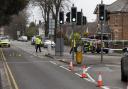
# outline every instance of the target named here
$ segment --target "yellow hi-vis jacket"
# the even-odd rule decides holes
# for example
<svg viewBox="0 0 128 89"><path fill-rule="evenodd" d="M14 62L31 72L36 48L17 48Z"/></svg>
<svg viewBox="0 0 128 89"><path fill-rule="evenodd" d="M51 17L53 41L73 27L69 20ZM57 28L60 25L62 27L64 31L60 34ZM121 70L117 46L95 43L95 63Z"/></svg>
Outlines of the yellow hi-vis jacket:
<svg viewBox="0 0 128 89"><path fill-rule="evenodd" d="M35 40L35 44L41 44L42 43L41 39L37 38Z"/></svg>
<svg viewBox="0 0 128 89"><path fill-rule="evenodd" d="M72 39L71 47L76 47L76 41L75 40L73 41Z"/></svg>

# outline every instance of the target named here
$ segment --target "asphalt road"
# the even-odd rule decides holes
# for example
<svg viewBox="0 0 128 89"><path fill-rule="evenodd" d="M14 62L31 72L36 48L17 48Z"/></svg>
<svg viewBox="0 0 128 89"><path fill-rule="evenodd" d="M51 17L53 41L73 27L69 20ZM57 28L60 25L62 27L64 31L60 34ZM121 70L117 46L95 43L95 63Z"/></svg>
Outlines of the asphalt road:
<svg viewBox="0 0 128 89"><path fill-rule="evenodd" d="M100 54L93 54L87 53L82 55L84 56L82 64L86 64L87 68L88 68L87 72L88 74L88 78L84 79L83 80L90 83L90 84L95 87L93 89L97 89L96 84L98 77L99 72L101 72L104 86L101 88L106 89L126 89L126 83L121 82L120 67L120 59L122 55L114 54L115 53L109 54L105 54L104 56L104 60L102 64L100 62L101 58ZM28 62L25 61L24 58L23 58L20 60L14 60L14 58L13 58L14 62L9 62L9 64L16 63L14 64L27 64L32 63L41 65L40 63L44 64L45 63L51 64L55 66L56 66L62 70L70 73L69 69L68 71L69 65L69 64L58 61L59 60L63 60L70 61L72 59L72 55L68 53L70 49L66 47L65 49L64 56L60 57L58 56L54 56L55 54L53 49L51 53L55 58L54 59L50 59L45 57L44 55L47 54L47 49L42 48L42 52L40 53L36 53L35 50L34 46L31 45L30 42L24 42L14 41L11 43L15 46L10 47L13 48L13 52L12 50L11 53L8 53L9 57L18 57L17 59L20 59L22 55L22 57L23 57L22 51L26 51L24 52L26 55L26 52L29 53L30 54L29 58L31 59L27 58ZM74 72L71 73L71 74L76 76L78 79L82 72L81 65L77 65L79 66L74 66ZM40 59L37 59L39 60L32 58L36 56L40 57ZM19 51L17 52L14 51L18 49L16 48L21 48L17 50ZM73 89L78 89L76 88L75 88ZM84 89L88 89L88 88L86 88ZM18 62L20 61L20 63ZM90 88L89 89L92 89Z"/></svg>
<svg viewBox="0 0 128 89"><path fill-rule="evenodd" d="M53 61L57 61L46 57L45 56L41 58L28 53L14 46L11 46L11 48L3 48L3 51L5 55L5 57L13 75L17 85L18 85L18 89L98 89L95 84L91 83L80 78L75 74L69 71L65 70L59 66L53 63Z"/></svg>

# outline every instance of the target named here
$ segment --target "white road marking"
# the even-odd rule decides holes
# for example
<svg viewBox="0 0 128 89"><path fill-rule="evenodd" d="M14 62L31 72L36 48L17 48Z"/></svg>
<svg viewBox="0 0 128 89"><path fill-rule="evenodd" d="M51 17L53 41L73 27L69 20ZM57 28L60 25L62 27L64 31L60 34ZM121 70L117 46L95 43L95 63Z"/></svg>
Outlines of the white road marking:
<svg viewBox="0 0 128 89"><path fill-rule="evenodd" d="M72 71L67 68L63 66L59 66L62 68L66 70L70 71Z"/></svg>
<svg viewBox="0 0 128 89"><path fill-rule="evenodd" d="M86 73L90 80L94 83L96 83L96 81L87 73ZM87 67L86 70L87 71L92 67Z"/></svg>
<svg viewBox="0 0 128 89"><path fill-rule="evenodd" d="M95 80L87 73L86 73L89 79L85 78L84 79L88 81L93 82L95 84L97 84L96 80ZM107 86L102 86L103 89L111 89ZM87 71L92 67L87 67L86 69ZM74 74L78 74L76 75L81 76L80 74L76 73Z"/></svg>
<svg viewBox="0 0 128 89"><path fill-rule="evenodd" d="M102 86L103 89L111 89L107 86Z"/></svg>
<svg viewBox="0 0 128 89"><path fill-rule="evenodd" d="M58 64L53 61L51 61L49 62L55 65L56 65Z"/></svg>
<svg viewBox="0 0 128 89"><path fill-rule="evenodd" d="M88 78L94 83L96 84L96 81L87 73Z"/></svg>
<svg viewBox="0 0 128 89"><path fill-rule="evenodd" d="M92 67L87 67L86 70L89 71L87 70L91 68Z"/></svg>
<svg viewBox="0 0 128 89"><path fill-rule="evenodd" d="M82 78L85 79L87 81L91 82L91 80L87 78ZM81 77L81 75L77 73L74 74L79 75L77 76Z"/></svg>

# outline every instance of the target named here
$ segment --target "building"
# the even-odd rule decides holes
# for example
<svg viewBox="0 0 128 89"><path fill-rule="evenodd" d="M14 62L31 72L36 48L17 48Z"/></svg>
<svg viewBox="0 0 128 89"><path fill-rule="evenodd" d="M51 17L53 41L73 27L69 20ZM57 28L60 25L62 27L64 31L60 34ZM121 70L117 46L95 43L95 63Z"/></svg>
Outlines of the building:
<svg viewBox="0 0 128 89"><path fill-rule="evenodd" d="M110 40L118 40L122 41L123 40L127 41L128 39L128 0L118 0L113 3L109 5L105 5L106 10L109 12L109 19L105 22L105 26L106 25L104 30L107 30L102 33L104 34L106 33L109 37L110 38L112 39ZM98 17L98 4L94 12L96 15L97 13L97 24L99 24ZM98 31L99 33L98 29L99 30L97 25L97 33Z"/></svg>

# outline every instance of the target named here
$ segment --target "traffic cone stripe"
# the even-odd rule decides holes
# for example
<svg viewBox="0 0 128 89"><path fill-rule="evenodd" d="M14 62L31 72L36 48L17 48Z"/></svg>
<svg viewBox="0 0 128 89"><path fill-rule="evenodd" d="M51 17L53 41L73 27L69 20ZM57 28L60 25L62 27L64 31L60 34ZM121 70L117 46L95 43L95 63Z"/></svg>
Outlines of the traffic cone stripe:
<svg viewBox="0 0 128 89"><path fill-rule="evenodd" d="M99 87L103 86L103 83L101 74L99 74L98 80L97 83L98 88Z"/></svg>
<svg viewBox="0 0 128 89"><path fill-rule="evenodd" d="M99 81L102 81L102 78L100 73L99 77Z"/></svg>
<svg viewBox="0 0 128 89"><path fill-rule="evenodd" d="M103 86L103 82L102 81L98 81L98 87L99 87Z"/></svg>
<svg viewBox="0 0 128 89"><path fill-rule="evenodd" d="M81 75L81 78L87 78L86 70L86 66L84 66L86 65L82 66L83 71Z"/></svg>
<svg viewBox="0 0 128 89"><path fill-rule="evenodd" d="M87 75L86 74L82 74L81 77L82 78L87 78Z"/></svg>

